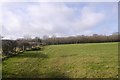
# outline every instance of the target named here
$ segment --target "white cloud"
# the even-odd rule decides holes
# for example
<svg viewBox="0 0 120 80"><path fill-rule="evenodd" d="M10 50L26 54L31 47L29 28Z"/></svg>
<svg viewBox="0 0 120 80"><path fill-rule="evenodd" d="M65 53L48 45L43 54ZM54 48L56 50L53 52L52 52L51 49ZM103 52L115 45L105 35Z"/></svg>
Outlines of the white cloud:
<svg viewBox="0 0 120 80"><path fill-rule="evenodd" d="M81 30L88 29L92 27L94 27L104 19L105 15L106 14L95 12L94 11L94 10L89 7L84 7L81 11L81 18L78 18L77 21L76 21L74 26L79 27L77 30Z"/></svg>
<svg viewBox="0 0 120 80"><path fill-rule="evenodd" d="M1 3L10 2L119 2L119 0L0 0Z"/></svg>
<svg viewBox="0 0 120 80"><path fill-rule="evenodd" d="M84 32L84 31L96 26L98 24L103 20L105 16L104 15L106 14L99 12L95 12L94 9L92 9L87 6L83 7L81 10L79 9L74 8L66 6L65 4L51 3L30 4L26 7L22 7L23 5L27 5L23 3L24 4L20 5L19 4L19 8L21 6L24 11L21 10L22 13L17 13L15 7L18 7L18 6L14 6L12 10L8 8L10 7L9 6L5 6L5 10L3 10L3 15L4 17L3 22L4 28L3 35L8 36L13 38L13 35L16 39L16 37L20 37L24 35L24 34L28 34L34 36L52 35L54 34L58 36L72 35L76 34L80 34L80 32ZM77 13L78 12L80 13Z"/></svg>
<svg viewBox="0 0 120 80"><path fill-rule="evenodd" d="M3 16L3 23L5 27L6 27L9 32L15 32L19 31L19 28L20 30L22 25L20 16L18 16L15 14L9 11L6 11L8 12L3 14L6 16ZM5 20L4 21L4 19L5 19Z"/></svg>

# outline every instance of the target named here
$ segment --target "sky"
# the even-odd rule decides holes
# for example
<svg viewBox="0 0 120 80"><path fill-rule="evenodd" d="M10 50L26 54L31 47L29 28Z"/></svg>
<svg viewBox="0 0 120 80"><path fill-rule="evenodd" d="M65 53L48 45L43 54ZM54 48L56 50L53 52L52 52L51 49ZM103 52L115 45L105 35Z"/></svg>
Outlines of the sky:
<svg viewBox="0 0 120 80"><path fill-rule="evenodd" d="M101 34L104 35L110 35L114 32L117 32L118 30L118 3L116 2L7 2L1 5L0 4L1 9L0 18L1 19L0 22L2 30L1 32L0 30L0 34L6 38L13 39L15 39L23 37L25 35L29 35L32 37L41 37L45 35L50 36L54 35L60 37L68 36L83 35Z"/></svg>

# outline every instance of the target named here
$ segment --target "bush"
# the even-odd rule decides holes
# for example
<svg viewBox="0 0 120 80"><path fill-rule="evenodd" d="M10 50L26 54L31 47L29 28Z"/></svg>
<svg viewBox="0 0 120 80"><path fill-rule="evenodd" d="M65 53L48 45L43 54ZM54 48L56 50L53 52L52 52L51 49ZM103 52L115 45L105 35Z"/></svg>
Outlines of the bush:
<svg viewBox="0 0 120 80"><path fill-rule="evenodd" d="M31 51L32 50L41 50L41 47L37 46L36 47L32 47Z"/></svg>
<svg viewBox="0 0 120 80"><path fill-rule="evenodd" d="M14 53L15 51L15 49L17 45L16 41L12 40L2 40L2 53L5 55L10 55Z"/></svg>

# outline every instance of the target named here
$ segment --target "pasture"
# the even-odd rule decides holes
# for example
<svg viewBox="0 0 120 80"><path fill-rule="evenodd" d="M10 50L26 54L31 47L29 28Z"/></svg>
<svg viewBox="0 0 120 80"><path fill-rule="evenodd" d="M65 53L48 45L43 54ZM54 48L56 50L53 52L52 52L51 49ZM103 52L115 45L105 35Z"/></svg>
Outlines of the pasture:
<svg viewBox="0 0 120 80"><path fill-rule="evenodd" d="M51 45L45 46L43 50L39 51L28 51L13 57L7 59L3 61L2 68L2 72L3 78L7 77L8 78L16 77L17 78L117 78L118 76L118 43L90 43L88 44L75 44L57 45Z"/></svg>

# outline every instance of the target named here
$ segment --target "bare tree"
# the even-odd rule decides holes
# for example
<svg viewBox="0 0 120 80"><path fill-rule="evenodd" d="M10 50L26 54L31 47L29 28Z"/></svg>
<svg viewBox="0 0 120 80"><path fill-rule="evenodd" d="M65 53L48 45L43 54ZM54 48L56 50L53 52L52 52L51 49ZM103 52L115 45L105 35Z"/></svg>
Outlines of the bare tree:
<svg viewBox="0 0 120 80"><path fill-rule="evenodd" d="M24 35L24 39L27 40L31 40L32 39L30 35Z"/></svg>
<svg viewBox="0 0 120 80"><path fill-rule="evenodd" d="M48 39L50 37L48 35L44 35L43 38L43 40Z"/></svg>

